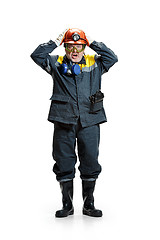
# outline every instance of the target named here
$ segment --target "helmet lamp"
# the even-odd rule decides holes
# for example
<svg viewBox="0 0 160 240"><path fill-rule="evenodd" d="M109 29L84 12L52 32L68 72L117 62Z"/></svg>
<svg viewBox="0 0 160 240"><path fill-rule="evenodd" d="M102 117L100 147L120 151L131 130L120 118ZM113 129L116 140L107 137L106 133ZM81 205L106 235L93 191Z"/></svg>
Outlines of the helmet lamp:
<svg viewBox="0 0 160 240"><path fill-rule="evenodd" d="M79 40L80 39L80 35L78 33L74 33L72 36L72 38L75 42Z"/></svg>

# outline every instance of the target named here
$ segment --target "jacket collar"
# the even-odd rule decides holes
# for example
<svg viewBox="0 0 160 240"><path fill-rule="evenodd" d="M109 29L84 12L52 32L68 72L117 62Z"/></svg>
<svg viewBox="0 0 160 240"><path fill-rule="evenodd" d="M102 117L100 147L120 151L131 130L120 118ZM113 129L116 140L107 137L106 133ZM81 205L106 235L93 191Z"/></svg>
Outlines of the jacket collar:
<svg viewBox="0 0 160 240"><path fill-rule="evenodd" d="M67 57L66 54L63 58L63 63L69 64L72 63ZM79 63L78 61L78 64L85 64L86 66L86 61L84 57L84 55Z"/></svg>

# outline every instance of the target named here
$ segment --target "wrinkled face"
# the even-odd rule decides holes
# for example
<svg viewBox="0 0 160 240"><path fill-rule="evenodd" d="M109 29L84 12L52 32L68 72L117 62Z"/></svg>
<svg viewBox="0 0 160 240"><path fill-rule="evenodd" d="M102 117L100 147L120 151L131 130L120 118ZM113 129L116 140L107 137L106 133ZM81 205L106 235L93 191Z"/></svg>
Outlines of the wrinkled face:
<svg viewBox="0 0 160 240"><path fill-rule="evenodd" d="M72 60L70 61L77 63L75 62L80 62L83 56L84 52L85 49L84 49L82 44L76 44L78 45L74 44L67 44L67 48L65 48L66 55L69 60Z"/></svg>

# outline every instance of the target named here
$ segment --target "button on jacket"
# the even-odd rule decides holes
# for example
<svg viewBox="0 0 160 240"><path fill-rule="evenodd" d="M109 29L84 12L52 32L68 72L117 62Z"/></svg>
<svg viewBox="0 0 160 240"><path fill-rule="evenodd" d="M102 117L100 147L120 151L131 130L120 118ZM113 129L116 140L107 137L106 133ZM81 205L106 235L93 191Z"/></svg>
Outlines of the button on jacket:
<svg viewBox="0 0 160 240"><path fill-rule="evenodd" d="M31 58L43 69L52 76L53 80L53 93L51 97L51 104L48 119L51 122L60 122L68 124L76 124L79 118L82 126L82 127L86 127L101 123L108 121L107 120L103 106L103 101L95 103L93 108L89 97L95 94L101 87L101 76L106 72L118 61L117 56L108 48L101 42L93 41L89 48L94 50L97 54L93 55L84 55L81 61L78 63L80 67L81 71L79 75L66 75L61 73L61 64L64 63L69 64L69 61L66 56L50 55L50 53L58 46L51 39L48 43L42 44L37 47L35 51L31 54Z"/></svg>

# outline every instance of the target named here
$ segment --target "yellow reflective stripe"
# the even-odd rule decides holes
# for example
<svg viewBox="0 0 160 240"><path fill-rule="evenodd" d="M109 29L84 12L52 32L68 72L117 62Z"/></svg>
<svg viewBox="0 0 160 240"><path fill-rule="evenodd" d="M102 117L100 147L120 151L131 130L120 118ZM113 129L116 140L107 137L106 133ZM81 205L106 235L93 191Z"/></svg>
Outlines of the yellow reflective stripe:
<svg viewBox="0 0 160 240"><path fill-rule="evenodd" d="M95 57L94 59L95 55L84 55L84 56L86 63L87 64L79 64L81 71L83 67L84 68L87 68L88 66L88 68L94 65L95 63Z"/></svg>
<svg viewBox="0 0 160 240"><path fill-rule="evenodd" d="M86 61L86 65L82 64L83 65L85 66L83 67L89 67L95 64L95 57L94 59L95 55L84 55L85 61Z"/></svg>
<svg viewBox="0 0 160 240"><path fill-rule="evenodd" d="M57 61L61 64L62 64L63 60L63 56L59 56L59 57Z"/></svg>

